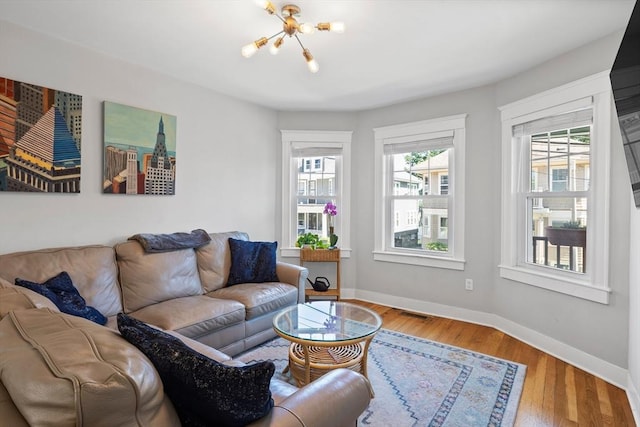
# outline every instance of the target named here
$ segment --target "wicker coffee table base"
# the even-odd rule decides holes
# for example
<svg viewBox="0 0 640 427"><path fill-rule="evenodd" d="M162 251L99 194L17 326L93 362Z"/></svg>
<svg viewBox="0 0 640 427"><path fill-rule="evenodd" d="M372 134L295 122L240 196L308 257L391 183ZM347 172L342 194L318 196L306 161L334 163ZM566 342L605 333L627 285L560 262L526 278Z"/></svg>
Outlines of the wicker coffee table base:
<svg viewBox="0 0 640 427"><path fill-rule="evenodd" d="M289 348L289 369L298 386L300 387L318 378L331 370L342 368L346 368L361 373L366 376L366 368L362 361L366 351L364 343L356 343L340 346L319 346L305 345L298 343L292 343Z"/></svg>

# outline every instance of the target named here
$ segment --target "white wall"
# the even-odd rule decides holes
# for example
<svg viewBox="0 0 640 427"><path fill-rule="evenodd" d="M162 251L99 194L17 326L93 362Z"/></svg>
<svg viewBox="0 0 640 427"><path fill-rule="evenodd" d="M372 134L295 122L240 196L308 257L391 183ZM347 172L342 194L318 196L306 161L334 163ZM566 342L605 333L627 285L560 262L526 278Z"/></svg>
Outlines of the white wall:
<svg viewBox="0 0 640 427"><path fill-rule="evenodd" d="M138 232L157 232L164 233L202 228L211 231L244 230L257 239L274 240L276 178L275 174L276 154L274 146L277 137L275 112L172 79L157 73L98 54L68 43L52 39L5 22L0 21L0 76L83 95L82 173L80 194L37 194L0 192L1 219L0 224L0 253L45 247L95 243L112 244ZM104 100L177 115L177 153L176 196L130 196L102 194L103 128L102 104Z"/></svg>

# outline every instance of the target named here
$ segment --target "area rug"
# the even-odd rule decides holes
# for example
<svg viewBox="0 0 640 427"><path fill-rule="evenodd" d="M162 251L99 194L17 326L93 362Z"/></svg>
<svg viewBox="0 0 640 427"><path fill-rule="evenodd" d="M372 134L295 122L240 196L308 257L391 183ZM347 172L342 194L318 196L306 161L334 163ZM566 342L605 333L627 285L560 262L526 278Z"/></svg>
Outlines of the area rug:
<svg viewBox="0 0 640 427"><path fill-rule="evenodd" d="M376 395L359 419L358 425L382 427L426 426L443 427L513 426L522 390L526 369L525 365L455 347L387 330L380 330L374 338L369 349L368 375ZM289 342L281 338L276 338L237 357L247 363L264 360L272 360L277 367L276 375L286 381L294 383L288 374L281 374L288 363L288 351Z"/></svg>

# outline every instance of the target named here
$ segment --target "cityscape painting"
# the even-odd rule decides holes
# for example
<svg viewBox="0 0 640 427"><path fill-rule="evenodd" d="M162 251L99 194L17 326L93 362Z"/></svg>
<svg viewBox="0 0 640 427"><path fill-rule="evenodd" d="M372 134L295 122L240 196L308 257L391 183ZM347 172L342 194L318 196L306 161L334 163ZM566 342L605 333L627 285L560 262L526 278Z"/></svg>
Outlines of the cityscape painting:
<svg viewBox="0 0 640 427"><path fill-rule="evenodd" d="M104 106L104 156L103 193L134 195L138 194L159 195L175 195L176 145L176 116L105 101Z"/></svg>
<svg viewBox="0 0 640 427"><path fill-rule="evenodd" d="M80 193L81 160L82 96L41 86L0 77L0 192Z"/></svg>

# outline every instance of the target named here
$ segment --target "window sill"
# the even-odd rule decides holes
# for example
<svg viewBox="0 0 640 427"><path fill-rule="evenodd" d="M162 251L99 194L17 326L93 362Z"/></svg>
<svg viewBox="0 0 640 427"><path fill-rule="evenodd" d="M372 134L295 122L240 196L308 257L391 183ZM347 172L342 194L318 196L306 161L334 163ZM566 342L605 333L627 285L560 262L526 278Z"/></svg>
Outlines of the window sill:
<svg viewBox="0 0 640 427"><path fill-rule="evenodd" d="M608 305L611 289L607 287L599 287L592 285L589 281L561 278L552 274L547 274L530 270L522 267L503 266L499 266L501 277L537 287L592 301Z"/></svg>
<svg viewBox="0 0 640 427"><path fill-rule="evenodd" d="M373 251L374 261L379 261L413 265L439 268L455 270L464 270L465 264L465 260L461 259L450 258L422 255L393 252L383 251Z"/></svg>
<svg viewBox="0 0 640 427"><path fill-rule="evenodd" d="M286 258L300 258L300 248L294 247L290 247L288 248L281 248L280 253L281 257ZM351 252L351 248L344 248L340 247L340 258L350 258Z"/></svg>

